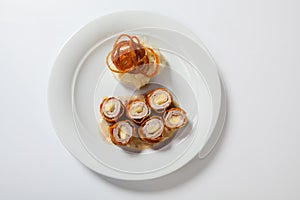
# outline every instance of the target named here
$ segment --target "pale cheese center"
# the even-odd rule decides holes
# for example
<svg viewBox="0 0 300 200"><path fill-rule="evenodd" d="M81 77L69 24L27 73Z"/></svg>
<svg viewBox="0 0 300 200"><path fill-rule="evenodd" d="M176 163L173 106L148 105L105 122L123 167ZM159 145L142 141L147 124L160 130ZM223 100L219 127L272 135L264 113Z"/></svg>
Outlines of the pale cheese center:
<svg viewBox="0 0 300 200"><path fill-rule="evenodd" d="M167 102L168 99L166 95L162 93L158 94L154 97L154 103L157 105L161 105Z"/></svg>
<svg viewBox="0 0 300 200"><path fill-rule="evenodd" d="M121 139L126 139L127 135L127 131L126 127L122 127L124 126L120 127L119 132L119 134L118 134Z"/></svg>
<svg viewBox="0 0 300 200"><path fill-rule="evenodd" d="M133 115L141 113L143 110L143 106L141 105L138 105L134 106L131 110L131 112Z"/></svg>
<svg viewBox="0 0 300 200"><path fill-rule="evenodd" d="M148 133L152 134L156 132L160 129L160 125L158 124L154 124L156 125L151 125L147 127L147 129Z"/></svg>
<svg viewBox="0 0 300 200"><path fill-rule="evenodd" d="M112 102L107 102L104 107L105 111L108 112L113 112L115 108L115 104Z"/></svg>
<svg viewBox="0 0 300 200"><path fill-rule="evenodd" d="M170 120L170 123L174 125L178 124L181 120L181 117L179 116L172 116Z"/></svg>

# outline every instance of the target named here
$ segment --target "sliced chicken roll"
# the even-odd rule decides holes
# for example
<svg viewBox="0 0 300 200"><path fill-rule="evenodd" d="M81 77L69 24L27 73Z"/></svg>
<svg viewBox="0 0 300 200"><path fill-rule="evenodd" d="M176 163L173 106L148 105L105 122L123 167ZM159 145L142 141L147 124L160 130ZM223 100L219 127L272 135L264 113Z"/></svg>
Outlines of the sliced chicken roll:
<svg viewBox="0 0 300 200"><path fill-rule="evenodd" d="M159 89L152 90L149 94L148 93L146 98L148 103L152 109L156 111L158 113L162 113L171 105L172 101L172 97L171 95L166 89L162 88L157 88Z"/></svg>
<svg viewBox="0 0 300 200"><path fill-rule="evenodd" d="M100 112L104 120L105 120L108 122L116 122L123 114L125 109L123 103L118 99L114 97L109 97L111 98L104 98L101 103L100 106Z"/></svg>
<svg viewBox="0 0 300 200"><path fill-rule="evenodd" d="M148 106L145 101L141 100L132 100L134 101L130 101L126 107L126 113L127 117L133 121L138 124L140 124L150 115L151 111L151 110Z"/></svg>
<svg viewBox="0 0 300 200"><path fill-rule="evenodd" d="M180 108L172 108L170 109L164 113L163 118L165 126L170 129L175 129L180 128L186 125L188 120L186 114L186 112Z"/></svg>
<svg viewBox="0 0 300 200"><path fill-rule="evenodd" d="M164 128L164 124L162 118L158 116L154 116L152 117L151 117L142 124L138 131L139 136L141 139L141 140L152 143L158 142L162 140L163 138Z"/></svg>
<svg viewBox="0 0 300 200"><path fill-rule="evenodd" d="M124 121L120 121L109 127L110 136L111 140L114 144L123 146L129 144L132 140L133 136L135 133L135 128L133 124L130 121L126 120Z"/></svg>

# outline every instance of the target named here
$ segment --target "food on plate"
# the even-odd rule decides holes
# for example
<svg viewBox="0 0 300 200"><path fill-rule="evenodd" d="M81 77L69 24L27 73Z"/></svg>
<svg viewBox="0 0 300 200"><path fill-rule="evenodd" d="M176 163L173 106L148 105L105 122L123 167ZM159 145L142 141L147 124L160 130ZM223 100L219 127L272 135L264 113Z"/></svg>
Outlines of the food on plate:
<svg viewBox="0 0 300 200"><path fill-rule="evenodd" d="M131 96L111 97L103 99L100 105L100 113L101 118L99 122L99 127L100 131L104 137L104 140L111 144L114 144L121 147L125 150L129 150L135 152L139 152L145 149L151 148L155 150L167 144L171 141L177 130L183 127L187 124L188 120L186 113L174 100L170 92L164 88L158 88L153 90Z"/></svg>
<svg viewBox="0 0 300 200"><path fill-rule="evenodd" d="M164 130L164 124L162 118L159 116L152 116L143 123L138 130L138 133L141 140L152 143L154 142L155 143L160 141L165 137L163 136Z"/></svg>
<svg viewBox="0 0 300 200"><path fill-rule="evenodd" d="M126 107L126 116L130 119L137 124L140 124L150 115L151 111L150 109L144 100L133 100L129 102Z"/></svg>
<svg viewBox="0 0 300 200"><path fill-rule="evenodd" d="M131 36L127 34L121 34L116 40L111 51L107 55L106 60L106 64L109 69L113 73L117 80L123 83L132 85L136 88L140 88L145 85L148 84L151 78L158 74L161 69L165 67L165 60L158 49L151 48L151 45L147 44L147 41L141 41L138 36Z"/></svg>
<svg viewBox="0 0 300 200"><path fill-rule="evenodd" d="M186 125L187 121L188 121L187 119L186 112L180 108L171 108L164 113L163 118L165 127L169 128L170 129L176 129L181 128Z"/></svg>
<svg viewBox="0 0 300 200"><path fill-rule="evenodd" d="M158 88L156 89L151 91L146 95L146 99L151 108L157 112L158 113L162 113L171 105L172 101L172 97L170 93L166 89L162 88Z"/></svg>
<svg viewBox="0 0 300 200"><path fill-rule="evenodd" d="M111 98L104 98L101 103L100 106L100 111L102 118L108 122L116 122L123 114L125 109L123 103L118 99L114 97L109 97Z"/></svg>
<svg viewBox="0 0 300 200"><path fill-rule="evenodd" d="M131 122L127 120L123 121L120 121L116 123L109 127L110 138L111 140L114 144L123 146L128 144L130 143L135 132L135 128Z"/></svg>

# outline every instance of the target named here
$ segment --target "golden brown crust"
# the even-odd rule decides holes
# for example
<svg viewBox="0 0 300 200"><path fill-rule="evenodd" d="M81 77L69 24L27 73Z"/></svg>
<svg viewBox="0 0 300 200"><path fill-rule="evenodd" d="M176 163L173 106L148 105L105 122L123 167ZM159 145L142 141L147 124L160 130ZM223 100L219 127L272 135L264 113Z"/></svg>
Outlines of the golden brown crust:
<svg viewBox="0 0 300 200"><path fill-rule="evenodd" d="M125 107L122 102L122 101L114 97L110 97L108 98L103 98L103 99L99 107L102 118L106 121L112 123L117 121L124 113ZM104 114L103 109L102 109L105 102L106 102L111 99L114 99L120 102L121 108L120 106L121 111L116 117L112 118L110 118Z"/></svg>
<svg viewBox="0 0 300 200"><path fill-rule="evenodd" d="M126 121L120 121L116 123L111 126L108 127L108 129L110 136L111 141L116 145L122 146L126 146L126 145L131 143L133 137L136 131L134 125L132 125L132 123L128 120L124 120ZM117 127L119 123L123 123L124 122L129 123L130 125L133 129L132 134L129 140L127 141L129 142L124 143L126 142L120 142L114 137L113 130Z"/></svg>
<svg viewBox="0 0 300 200"><path fill-rule="evenodd" d="M136 99L134 100L130 100L126 106L126 116L131 120L137 124L141 124L142 123L149 117L151 113L151 109L148 105L144 100ZM147 107L148 111L147 115L139 119L135 119L130 116L129 111L130 113L130 108L133 103L135 103L136 102L140 102L144 103Z"/></svg>
<svg viewBox="0 0 300 200"><path fill-rule="evenodd" d="M188 120L187 119L186 112L182 109L178 107L174 108L172 108L168 110L163 114L163 118L164 126L169 129L178 129L183 127L187 124ZM172 111L177 111L183 114L184 118L184 120L182 124L177 126L173 127L168 126L166 122L167 119L166 118L168 113Z"/></svg>
<svg viewBox="0 0 300 200"><path fill-rule="evenodd" d="M164 139L164 128L163 130L159 136L155 138L150 138L146 137L146 136L143 131L143 128L146 123L152 119L157 119L161 120L163 119L159 116L152 116L142 123L143 124L139 127L138 132L138 134L141 140L149 143L156 143Z"/></svg>
<svg viewBox="0 0 300 200"><path fill-rule="evenodd" d="M155 89L154 89L150 91L146 94L146 101L150 108L154 110L154 111L158 113L162 113L166 111L169 108L173 101L173 98L171 94L167 89L163 88L157 88ZM150 101L151 97L155 91L158 91L156 90L161 90L166 92L166 94L167 92L170 98L171 98L168 105L163 109L161 110L156 109L152 107Z"/></svg>

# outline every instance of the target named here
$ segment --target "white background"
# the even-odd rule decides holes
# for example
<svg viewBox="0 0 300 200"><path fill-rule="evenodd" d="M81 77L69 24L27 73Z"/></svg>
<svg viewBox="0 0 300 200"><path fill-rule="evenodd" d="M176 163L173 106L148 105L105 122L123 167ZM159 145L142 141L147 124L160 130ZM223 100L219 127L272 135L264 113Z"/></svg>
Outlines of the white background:
<svg viewBox="0 0 300 200"><path fill-rule="evenodd" d="M75 0L63 1L22 1L0 0L0 179L0 199L118 199L196 199L260 199L264 200L269 199L300 199L300 71L300 0L253 0L167 1L153 0L149 1L133 0L79 1ZM154 181L138 182L122 182L102 177L90 171L73 158L62 145L53 130L49 118L47 106L47 83L51 67L60 48L71 34L90 21L101 15L128 9L133 9L153 11L170 16L185 24L197 34L208 48L218 64L227 89L229 105L228 119L223 136L217 147L209 157L202 161L195 159L185 167L170 175Z"/></svg>

